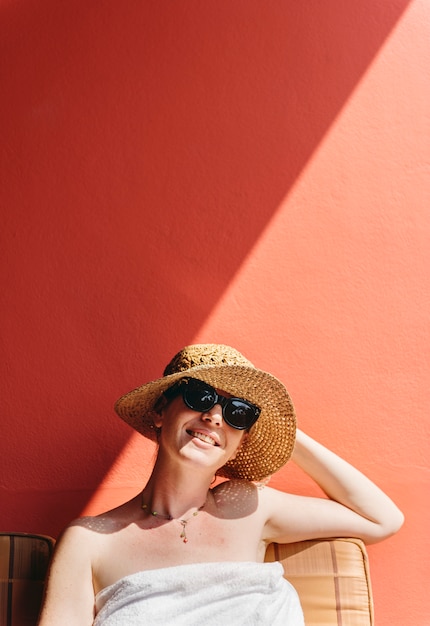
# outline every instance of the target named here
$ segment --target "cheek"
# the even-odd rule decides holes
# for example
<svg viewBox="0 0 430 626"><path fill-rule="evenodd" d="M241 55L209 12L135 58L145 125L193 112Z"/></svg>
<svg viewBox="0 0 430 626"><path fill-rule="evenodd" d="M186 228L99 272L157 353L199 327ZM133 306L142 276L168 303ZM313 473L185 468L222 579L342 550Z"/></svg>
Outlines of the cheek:
<svg viewBox="0 0 430 626"><path fill-rule="evenodd" d="M178 421L180 421L182 413L186 412L183 403L182 398L178 397L170 401L166 401L159 412L159 418L156 420L160 423L155 425L164 426L174 425Z"/></svg>
<svg viewBox="0 0 430 626"><path fill-rule="evenodd" d="M234 444L232 441L232 453L230 457L229 456L229 460L233 460L236 456L238 451L243 443L246 439L248 434L247 432L239 431L235 431L238 433L234 442Z"/></svg>

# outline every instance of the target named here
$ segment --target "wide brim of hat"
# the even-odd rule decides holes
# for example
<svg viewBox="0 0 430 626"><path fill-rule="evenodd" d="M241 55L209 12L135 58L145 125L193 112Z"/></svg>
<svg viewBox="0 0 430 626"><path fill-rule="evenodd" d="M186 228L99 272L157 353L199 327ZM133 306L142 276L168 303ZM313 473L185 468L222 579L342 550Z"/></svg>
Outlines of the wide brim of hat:
<svg viewBox="0 0 430 626"><path fill-rule="evenodd" d="M115 405L115 410L123 420L144 436L156 441L157 437L154 425L154 405L165 390L182 378L191 377L204 381L216 388L235 396L247 399L261 408L261 414L236 454L235 458L218 470L217 474L229 478L242 478L254 481L262 480L279 470L290 458L294 447L296 428L296 418L292 401L283 383L270 373L250 366L221 364L219 365L201 365L163 377L140 386L120 398Z"/></svg>

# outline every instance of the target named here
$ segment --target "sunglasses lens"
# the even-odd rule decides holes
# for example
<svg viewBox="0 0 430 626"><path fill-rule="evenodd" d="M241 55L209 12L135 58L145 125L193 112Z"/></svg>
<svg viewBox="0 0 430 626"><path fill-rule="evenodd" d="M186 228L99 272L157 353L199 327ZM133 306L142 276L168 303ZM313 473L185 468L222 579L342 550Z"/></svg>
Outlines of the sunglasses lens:
<svg viewBox="0 0 430 626"><path fill-rule="evenodd" d="M214 389L200 384L194 385L193 383L188 385L183 388L183 396L186 403L191 409L202 412L210 410L214 406L216 399L216 394Z"/></svg>
<svg viewBox="0 0 430 626"><path fill-rule="evenodd" d="M224 413L225 421L231 426L237 429L243 430L251 427L257 419L259 414L259 410L247 403L237 399L229 399L226 403Z"/></svg>

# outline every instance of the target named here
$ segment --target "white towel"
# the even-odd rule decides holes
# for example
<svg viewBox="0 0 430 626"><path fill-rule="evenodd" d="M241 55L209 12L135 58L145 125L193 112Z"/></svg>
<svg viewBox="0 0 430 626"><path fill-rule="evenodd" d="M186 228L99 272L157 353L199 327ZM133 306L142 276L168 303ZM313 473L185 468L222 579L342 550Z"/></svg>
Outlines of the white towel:
<svg viewBox="0 0 430 626"><path fill-rule="evenodd" d="M283 569L280 563L226 562L192 564L139 572L125 577L98 593L96 597L96 615L94 626L170 625L181 626L253 626L304 626L302 609L295 589L283 577Z"/></svg>

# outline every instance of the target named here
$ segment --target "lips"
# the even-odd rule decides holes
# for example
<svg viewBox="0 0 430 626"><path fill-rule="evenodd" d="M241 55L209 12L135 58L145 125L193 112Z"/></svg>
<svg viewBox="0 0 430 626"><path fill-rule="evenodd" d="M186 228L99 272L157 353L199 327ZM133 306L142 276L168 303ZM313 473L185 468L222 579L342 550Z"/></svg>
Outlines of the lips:
<svg viewBox="0 0 430 626"><path fill-rule="evenodd" d="M214 446L218 446L220 445L214 438L209 435L205 433L199 432L200 431L187 430L187 432L190 436L198 439L204 442Z"/></svg>

